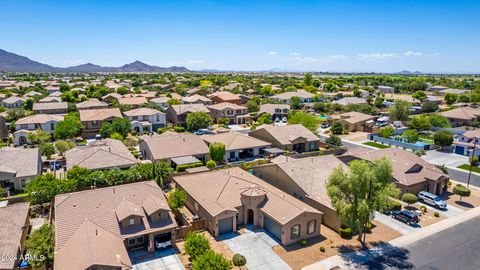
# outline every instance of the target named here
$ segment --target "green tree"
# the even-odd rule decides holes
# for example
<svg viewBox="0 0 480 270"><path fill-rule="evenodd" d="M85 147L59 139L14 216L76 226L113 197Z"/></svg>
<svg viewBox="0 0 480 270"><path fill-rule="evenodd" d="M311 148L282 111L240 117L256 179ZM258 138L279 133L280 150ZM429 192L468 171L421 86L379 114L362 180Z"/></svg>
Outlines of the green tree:
<svg viewBox="0 0 480 270"><path fill-rule="evenodd" d="M381 137L386 138L390 138L394 133L394 128L392 127L383 127L385 128L381 128L379 132Z"/></svg>
<svg viewBox="0 0 480 270"><path fill-rule="evenodd" d="M460 196L460 202L462 199L462 197L469 197L471 193L470 189L469 189L466 187L459 184L457 184L453 189L453 193L456 195Z"/></svg>
<svg viewBox="0 0 480 270"><path fill-rule="evenodd" d="M308 73L307 72L304 76L304 81L303 81L305 86L311 86L313 81L313 77L312 74Z"/></svg>
<svg viewBox="0 0 480 270"><path fill-rule="evenodd" d="M174 213L178 213L179 209L183 207L185 203L186 197L186 192L180 189L176 188L169 194L168 199L168 204Z"/></svg>
<svg viewBox="0 0 480 270"><path fill-rule="evenodd" d="M199 111L197 112L193 112L188 114L186 118L186 122L187 128L190 131L195 131L199 129L201 129L208 128L211 124L212 126L212 119L209 113L205 112L201 112Z"/></svg>
<svg viewBox="0 0 480 270"><path fill-rule="evenodd" d="M422 112L427 113L432 113L437 111L438 109L439 111L439 106L434 102L428 101L423 103L421 108Z"/></svg>
<svg viewBox="0 0 480 270"><path fill-rule="evenodd" d="M48 158L46 159L50 159L50 158L54 153L55 155L55 148L53 144L49 143L41 143L39 146L40 153L45 156Z"/></svg>
<svg viewBox="0 0 480 270"><path fill-rule="evenodd" d="M429 120L432 126L435 127L448 128L450 127L450 123L448 119L447 118L437 114L432 114L430 115L429 116Z"/></svg>
<svg viewBox="0 0 480 270"><path fill-rule="evenodd" d="M258 112L260 108L260 105L254 100L249 100L246 105L247 107L247 109L249 113Z"/></svg>
<svg viewBox="0 0 480 270"><path fill-rule="evenodd" d="M432 126L430 120L429 121L429 116L425 115L419 115L421 116L416 116L412 117L410 123L409 122L409 126L411 129L422 130L429 130L431 127Z"/></svg>
<svg viewBox="0 0 480 270"><path fill-rule="evenodd" d="M414 143L418 141L419 136L418 132L414 129L408 129L410 130L406 130L402 135L403 138L409 143Z"/></svg>
<svg viewBox="0 0 480 270"><path fill-rule="evenodd" d="M266 124L271 124L272 122L272 115L270 113L266 112L264 113L262 113L257 119L257 121L259 125Z"/></svg>
<svg viewBox="0 0 480 270"><path fill-rule="evenodd" d="M458 95L451 93L446 93L444 97L445 102L449 105L451 105L455 103L458 99Z"/></svg>
<svg viewBox="0 0 480 270"><path fill-rule="evenodd" d="M57 140L56 142L55 140L55 148L57 149L61 156L64 156L65 152L75 147L75 143L74 143L70 141L61 140Z"/></svg>
<svg viewBox="0 0 480 270"><path fill-rule="evenodd" d="M38 229L33 231L30 235L26 241L26 246L27 254L36 259L29 261L33 267L38 268L45 264L45 263L53 261L54 256L55 244L54 230L52 226L48 224L44 224Z"/></svg>
<svg viewBox="0 0 480 270"><path fill-rule="evenodd" d="M332 134L334 134L338 135L343 134L343 131L344 129L341 123L338 122L334 122L330 128L330 132L331 130Z"/></svg>
<svg viewBox="0 0 480 270"><path fill-rule="evenodd" d="M48 132L44 131L40 129L37 129L33 132L28 134L28 139L34 144L42 144L50 141L51 139L51 134Z"/></svg>
<svg viewBox="0 0 480 270"><path fill-rule="evenodd" d="M295 96L292 96L290 100L290 104L293 109L300 109L302 107L301 100L299 97Z"/></svg>
<svg viewBox="0 0 480 270"><path fill-rule="evenodd" d="M404 193L401 198L401 200L409 205L417 202L417 196L415 194L409 193Z"/></svg>
<svg viewBox="0 0 480 270"><path fill-rule="evenodd" d="M375 98L374 106L378 108L381 108L385 105L383 105L384 99L382 96L377 96L376 100Z"/></svg>
<svg viewBox="0 0 480 270"><path fill-rule="evenodd" d="M101 134L103 138L109 138L112 134L116 133L121 134L122 138L127 136L132 129L132 128L131 124L129 120L125 118L117 118L112 121L112 123L106 122L103 123L100 129L100 134Z"/></svg>
<svg viewBox="0 0 480 270"><path fill-rule="evenodd" d="M436 132L433 137L434 141L435 144L441 146L443 150L445 148L443 147L450 146L453 142L454 138L453 137L453 133L447 130L440 130Z"/></svg>
<svg viewBox="0 0 480 270"><path fill-rule="evenodd" d="M54 132L54 137L57 139L68 139L73 138L80 135L81 133L84 128L84 126L80 121L78 113L70 113L64 117L64 120L59 122L55 127Z"/></svg>
<svg viewBox="0 0 480 270"><path fill-rule="evenodd" d="M193 261L194 261L199 257L204 254L211 249L210 244L207 238L202 234L194 232L191 232L186 235L185 239L185 243L184 245L185 251L189 256L192 262Z"/></svg>
<svg viewBox="0 0 480 270"><path fill-rule="evenodd" d="M169 106L176 105L180 105L181 103L181 101L177 99L171 98L173 99L169 99L167 102L167 103Z"/></svg>
<svg viewBox="0 0 480 270"><path fill-rule="evenodd" d="M391 118L396 121L403 121L407 120L409 115L410 111L411 104L408 102L403 100L397 99L392 107L390 107L388 111Z"/></svg>
<svg viewBox="0 0 480 270"><path fill-rule="evenodd" d="M123 136L120 134L116 132L115 132L111 134L110 133L110 138L113 139L122 141L123 140Z"/></svg>
<svg viewBox="0 0 480 270"><path fill-rule="evenodd" d="M33 109L33 105L34 101L32 98L28 98L28 100L27 98L23 104L23 108L26 110L31 110Z"/></svg>
<svg viewBox="0 0 480 270"><path fill-rule="evenodd" d="M219 142L214 142L209 145L209 152L212 159L217 162L220 162L224 160L225 151L225 146L223 143Z"/></svg>
<svg viewBox="0 0 480 270"><path fill-rule="evenodd" d="M195 270L227 270L232 269L232 262L224 258L221 254L217 253L212 250L209 250L203 254L193 261L192 265L192 269Z"/></svg>
<svg viewBox="0 0 480 270"><path fill-rule="evenodd" d="M91 179L90 174L93 172L87 168L81 167L77 165L75 165L67 171L67 173L66 177L76 185L76 189L81 189L87 187L93 186L96 184L92 182L91 183L92 177Z"/></svg>
<svg viewBox="0 0 480 270"><path fill-rule="evenodd" d="M302 110L303 111L291 111L289 112L288 121L289 124L300 124L302 125L311 131L314 132L317 130L319 125L321 121L320 120L317 116L309 114L306 112Z"/></svg>
<svg viewBox="0 0 480 270"><path fill-rule="evenodd" d="M424 99L425 100L427 97L426 93L423 91L416 91L413 95L412 93L412 97L421 101L422 103Z"/></svg>
<svg viewBox="0 0 480 270"><path fill-rule="evenodd" d="M35 205L45 203L50 203L57 194L60 194L75 191L76 185L73 181L56 179L53 174L49 173L37 176L34 180L30 181L25 188L25 190L29 195L31 203Z"/></svg>
<svg viewBox="0 0 480 270"><path fill-rule="evenodd" d="M229 125L230 123L230 119L226 118L221 118L217 120L217 123L220 125L225 127Z"/></svg>
<svg viewBox="0 0 480 270"><path fill-rule="evenodd" d="M137 170L139 174L141 179L145 181L150 180L154 180L161 188L162 186L163 188L165 179L170 176L173 172L173 168L167 163L163 161L160 161L160 162L141 164L137 166Z"/></svg>
<svg viewBox="0 0 480 270"><path fill-rule="evenodd" d="M345 171L341 166L335 169L328 179L327 186L327 192L337 213L341 218L343 224L352 229L352 232L358 234L358 239L365 248L365 226L372 223L375 211L383 211L389 207L391 203L391 197L398 197L399 191L393 183L389 183L392 177L392 166L390 160L383 158L371 162L363 160L354 160L349 165L349 170Z"/></svg>
<svg viewBox="0 0 480 270"><path fill-rule="evenodd" d="M326 143L333 146L341 146L342 142L341 143L341 138L338 136L333 134L329 136L325 141L325 143Z"/></svg>

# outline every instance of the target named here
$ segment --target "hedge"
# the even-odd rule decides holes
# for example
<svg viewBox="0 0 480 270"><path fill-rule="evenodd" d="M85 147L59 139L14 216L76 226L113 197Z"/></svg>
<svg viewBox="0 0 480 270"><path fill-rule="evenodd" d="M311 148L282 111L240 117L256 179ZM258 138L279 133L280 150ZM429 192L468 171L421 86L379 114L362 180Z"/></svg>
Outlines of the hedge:
<svg viewBox="0 0 480 270"><path fill-rule="evenodd" d="M339 231L340 236L343 238L351 238L352 234L352 229L350 228L340 228Z"/></svg>
<svg viewBox="0 0 480 270"><path fill-rule="evenodd" d="M198 162L196 163L186 164L182 165L178 165L176 168L176 172L182 172L186 170L186 169L198 167L203 166L203 163L202 162Z"/></svg>

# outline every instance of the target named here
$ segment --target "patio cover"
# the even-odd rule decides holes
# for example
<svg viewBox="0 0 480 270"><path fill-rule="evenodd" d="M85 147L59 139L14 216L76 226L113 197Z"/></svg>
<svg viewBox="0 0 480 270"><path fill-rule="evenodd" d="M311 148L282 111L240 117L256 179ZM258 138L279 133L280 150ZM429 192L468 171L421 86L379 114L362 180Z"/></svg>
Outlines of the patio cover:
<svg viewBox="0 0 480 270"><path fill-rule="evenodd" d="M171 161L177 165L180 165L189 164L201 162L200 160L193 156L183 156L185 157L180 157L172 158Z"/></svg>
<svg viewBox="0 0 480 270"><path fill-rule="evenodd" d="M281 154L285 152L284 150L277 148L265 148L267 149L263 149L263 151L269 154Z"/></svg>

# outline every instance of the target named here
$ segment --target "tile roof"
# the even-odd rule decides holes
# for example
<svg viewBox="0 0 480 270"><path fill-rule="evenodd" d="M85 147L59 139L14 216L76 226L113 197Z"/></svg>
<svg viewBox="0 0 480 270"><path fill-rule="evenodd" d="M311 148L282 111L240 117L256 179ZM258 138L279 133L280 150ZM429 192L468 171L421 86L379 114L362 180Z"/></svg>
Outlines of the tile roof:
<svg viewBox="0 0 480 270"><path fill-rule="evenodd" d="M85 109L94 107L98 108L101 107L108 108L109 105L106 103L94 98L92 98L83 102L76 104L77 109Z"/></svg>
<svg viewBox="0 0 480 270"><path fill-rule="evenodd" d="M376 117L370 115L359 112L351 111L353 112L348 112L337 115L332 116L333 119L338 120L342 120L347 122L353 124L366 121L368 120L372 120Z"/></svg>
<svg viewBox="0 0 480 270"><path fill-rule="evenodd" d="M124 105L139 105L148 103L148 101L145 97L141 96L142 97L123 97L118 99L118 103Z"/></svg>
<svg viewBox="0 0 480 270"><path fill-rule="evenodd" d="M64 117L63 115L40 114L39 114L33 114L35 115L28 116L20 119L15 122L15 124L41 124L46 123L50 121L54 121L58 122L63 121Z"/></svg>
<svg viewBox="0 0 480 270"><path fill-rule="evenodd" d="M66 102L43 102L41 103L34 103L33 106L32 110L34 111L43 110L48 110L67 109L68 107L68 103Z"/></svg>
<svg viewBox="0 0 480 270"><path fill-rule="evenodd" d="M210 98L215 97L216 97L222 100L227 101L231 101L240 100L241 98L235 94L232 93L227 91L219 91L214 93L209 96Z"/></svg>
<svg viewBox="0 0 480 270"><path fill-rule="evenodd" d="M154 160L170 159L175 157L192 156L204 154L209 154L209 149L205 142L203 141L201 137L196 135L187 133L182 133L166 132L159 135L147 136L142 137L144 142L151 152Z"/></svg>
<svg viewBox="0 0 480 270"><path fill-rule="evenodd" d="M256 131L253 131L249 134L254 134L258 130L264 129L268 133L274 138L282 145L287 145L291 144L295 140L302 137L310 141L317 141L320 139L316 135L299 123L294 125L280 126L264 125L257 127Z"/></svg>
<svg viewBox="0 0 480 270"><path fill-rule="evenodd" d="M250 148L261 147L266 147L271 146L271 143L263 141L259 139L249 136L237 133L238 132L226 132L228 133L223 133L212 135L203 135L202 138L205 141L210 144L215 142L219 142L224 144L226 150L237 150Z"/></svg>
<svg viewBox="0 0 480 270"><path fill-rule="evenodd" d="M303 90L296 90L298 91L286 92L282 93L272 96L272 98L278 99L287 100L291 99L293 97L298 97L306 99L309 98L313 98L314 96L315 95L311 93Z"/></svg>
<svg viewBox="0 0 480 270"><path fill-rule="evenodd" d="M354 97L347 97L331 102L334 103L342 105L357 104L365 104L367 103L366 99L362 98Z"/></svg>
<svg viewBox="0 0 480 270"><path fill-rule="evenodd" d="M17 203L4 207L0 207L0 254L3 256L17 256L17 251L21 248L21 244L23 231L22 227L26 225L29 209L29 203ZM15 260L6 260L2 259L0 262L0 269L14 269Z"/></svg>
<svg viewBox="0 0 480 270"><path fill-rule="evenodd" d="M182 101L186 103L204 102L211 102L212 100L206 97L201 95L196 94L191 96L182 98Z"/></svg>
<svg viewBox="0 0 480 270"><path fill-rule="evenodd" d="M177 113L177 115L194 112L200 111L209 113L210 112L207 107L203 104L199 103L195 103L193 104L185 104L173 105L169 106Z"/></svg>
<svg viewBox="0 0 480 270"><path fill-rule="evenodd" d="M467 120L472 120L480 117L480 110L475 108L469 107L461 107L452 110L441 112L440 111L440 115L449 118Z"/></svg>
<svg viewBox="0 0 480 270"><path fill-rule="evenodd" d="M237 211L236 208L241 206L241 194L245 192L265 193L266 199L258 206L261 210L281 224L285 224L305 212L320 213L319 211L298 200L293 197L238 167L233 168L199 173L190 174L179 176L174 176L173 179L211 215L216 216L226 211ZM254 187L256 191L252 190Z"/></svg>
<svg viewBox="0 0 480 270"><path fill-rule="evenodd" d="M209 109L220 110L230 109L235 110L244 110L248 109L246 107L231 103L227 102L221 102L223 103L219 103L207 106Z"/></svg>
<svg viewBox="0 0 480 270"><path fill-rule="evenodd" d="M93 109L81 110L79 111L80 119L82 122L87 121L100 121L112 118L122 118L122 116L121 111L117 108L105 108L103 109Z"/></svg>
<svg viewBox="0 0 480 270"><path fill-rule="evenodd" d="M165 114L155 109L147 108L136 108L138 109L134 109L127 111L126 111L123 113L127 116L140 116L149 115L147 116L158 114Z"/></svg>
<svg viewBox="0 0 480 270"><path fill-rule="evenodd" d="M290 105L288 104L262 104L260 107L258 114L266 113L270 113L272 115L276 113L275 110L278 109L282 110L283 111L285 109L289 110L290 109Z"/></svg>
<svg viewBox="0 0 480 270"><path fill-rule="evenodd" d="M16 178L25 177L35 176L40 174L40 163L41 159L40 154L38 148L17 148L5 147L0 149L0 163L4 168L10 168L9 172L14 170L16 172L15 176Z"/></svg>

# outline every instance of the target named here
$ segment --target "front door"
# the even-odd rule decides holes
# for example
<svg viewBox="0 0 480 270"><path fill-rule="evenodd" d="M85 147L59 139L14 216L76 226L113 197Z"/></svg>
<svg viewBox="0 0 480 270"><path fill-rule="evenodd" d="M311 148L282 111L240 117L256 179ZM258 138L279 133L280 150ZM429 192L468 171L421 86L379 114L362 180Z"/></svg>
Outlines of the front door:
<svg viewBox="0 0 480 270"><path fill-rule="evenodd" d="M247 224L249 225L253 225L254 223L254 214L253 210L249 209L247 211Z"/></svg>

